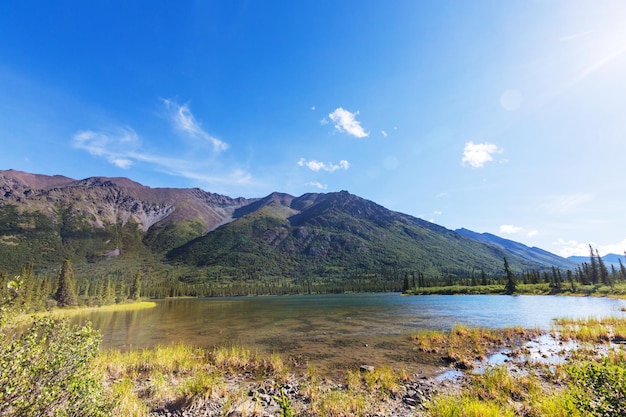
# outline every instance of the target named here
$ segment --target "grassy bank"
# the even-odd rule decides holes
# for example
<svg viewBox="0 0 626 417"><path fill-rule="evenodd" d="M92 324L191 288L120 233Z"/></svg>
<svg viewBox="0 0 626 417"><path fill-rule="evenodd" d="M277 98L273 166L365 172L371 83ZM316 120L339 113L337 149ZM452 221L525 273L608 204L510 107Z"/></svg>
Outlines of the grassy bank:
<svg viewBox="0 0 626 417"><path fill-rule="evenodd" d="M207 403L211 404L217 415L230 415L233 411L248 416L261 416L269 408L282 415L288 415L286 410L292 410L293 415L317 415L332 416L365 415L380 409L386 398L399 392L402 380L408 376L385 367L364 373L357 370L348 371L341 385L330 384L311 366L303 377L295 378L279 355L261 355L239 346L223 347L207 350L180 344L170 346L124 352L114 350L103 352L96 361L95 366L101 374L106 374L105 383L116 403L111 415L135 417L147 416L154 410L172 411L184 408L189 409L207 408ZM297 400L306 398L305 402Z"/></svg>
<svg viewBox="0 0 626 417"><path fill-rule="evenodd" d="M95 307L90 307L84 306L74 307L56 308L46 311L34 313L22 313L17 316L17 320L22 323L32 321L33 318L50 317L57 319L70 318L79 315L91 312L111 312L134 311L149 309L156 307L157 303L153 301L139 301L129 303L113 304Z"/></svg>
<svg viewBox="0 0 626 417"><path fill-rule="evenodd" d="M331 381L311 366L303 376L294 376L279 355L262 355L237 346L207 350L181 344L129 352L107 351L100 354L95 363L98 372L105 375L105 385L116 404L111 415L124 416L146 416L161 409L163 414L177 410L214 410L214 415L264 416L273 413L284 416L321 416L334 417L384 415L436 417L535 416L623 416L626 411L623 401L626 390L626 359L620 350L607 350L608 343L621 335L626 325L625 319L608 318L581 320L562 319L555 322L553 335L561 340L576 340L580 347L568 360L558 365L547 365L524 360L524 343L540 334L538 330L515 328L499 330L481 329L458 326L449 331L421 331L411 335L415 348L446 360L459 369L471 368L495 350L506 347L512 351L510 364L491 367L480 373L468 373L461 381L433 386L432 395L422 396L419 402L412 400L413 391L423 389L416 375L384 367L364 372L357 369L347 369L342 379Z"/></svg>
<svg viewBox="0 0 626 417"><path fill-rule="evenodd" d="M397 417L550 416L626 416L626 358L620 349L610 348L610 343L626 341L626 319L614 318L575 320L567 318L556 320L550 335L559 341L575 341L578 349L570 353L563 363L546 365L529 359L524 343L542 334L538 330L518 328L496 330L455 326L449 331L419 331L410 336L414 349L466 373L459 381L437 381L388 367L345 369L341 377L325 375L310 365L305 373L296 375L282 356L275 354L262 354L241 346L206 348L182 344L122 352L118 350L99 351L100 335L88 327L71 327L64 315L86 310L72 309L62 313L34 318L33 327L22 333L12 333L10 324L0 321L0 415L71 415L151 417L171 415L246 416L265 416L336 417L390 415ZM470 372L490 354L504 348L510 353L507 363L478 372ZM151 302L105 307L108 311L152 307Z"/></svg>
<svg viewBox="0 0 626 417"><path fill-rule="evenodd" d="M581 296L594 296L605 297L626 298L626 283L621 283L611 286L598 284L594 285L575 285L563 284L562 288L557 288L550 284L544 283L537 284L518 284L514 293L516 295L558 295ZM505 294L506 292L504 284L493 284L491 285L478 285L470 286L460 285L442 286L424 287L412 289L405 292L408 295L450 295Z"/></svg>

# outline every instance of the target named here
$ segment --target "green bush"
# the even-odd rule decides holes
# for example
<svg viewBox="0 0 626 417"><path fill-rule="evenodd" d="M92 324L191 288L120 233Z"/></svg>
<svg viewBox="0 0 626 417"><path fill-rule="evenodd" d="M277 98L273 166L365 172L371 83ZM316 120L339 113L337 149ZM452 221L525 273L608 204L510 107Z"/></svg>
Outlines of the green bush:
<svg viewBox="0 0 626 417"><path fill-rule="evenodd" d="M97 355L101 341L99 333L89 325L81 327L72 326L66 321L47 317L35 319L33 324L29 328L18 332L6 325L0 329L0 416L52 416L56 417L75 416L109 416L110 405L104 391L103 380L100 375L94 375L93 360Z"/></svg>
<svg viewBox="0 0 626 417"><path fill-rule="evenodd" d="M574 366L570 369L570 374L573 380L572 387L574 401L578 409L589 416L608 417L619 417L626 416L626 361L622 355L616 358L604 358L598 362L590 361Z"/></svg>

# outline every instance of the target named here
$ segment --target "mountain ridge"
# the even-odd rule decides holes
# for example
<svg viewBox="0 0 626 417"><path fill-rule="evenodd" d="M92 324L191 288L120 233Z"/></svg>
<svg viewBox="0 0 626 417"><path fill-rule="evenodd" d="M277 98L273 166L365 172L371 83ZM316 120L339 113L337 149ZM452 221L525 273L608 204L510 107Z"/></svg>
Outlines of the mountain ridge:
<svg viewBox="0 0 626 417"><path fill-rule="evenodd" d="M182 281L238 280L246 270L246 279L314 279L318 276L340 281L393 275L396 282L401 274L421 272L431 276L456 278L468 276L482 269L491 274L499 274L504 255L516 271L546 268L548 256L538 257L539 249L535 248L532 256L520 250L520 244L504 246L477 240L439 225L402 213L394 211L345 191L326 193L307 193L298 197L277 191L261 198L233 198L193 188L150 188L127 178L90 177L81 180L8 170L0 172L0 222L0 268L21 267L27 262L53 264L66 257L96 263L114 257L126 258L152 256L185 272Z"/></svg>

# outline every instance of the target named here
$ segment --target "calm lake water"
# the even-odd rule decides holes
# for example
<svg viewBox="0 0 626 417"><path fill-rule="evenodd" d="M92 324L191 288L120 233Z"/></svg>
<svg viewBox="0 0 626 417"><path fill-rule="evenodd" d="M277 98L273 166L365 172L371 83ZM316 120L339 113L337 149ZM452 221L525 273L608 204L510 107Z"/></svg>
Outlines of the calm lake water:
<svg viewBox="0 0 626 417"><path fill-rule="evenodd" d="M626 306L626 301L603 298L539 296L401 296L397 293L367 294L221 298L209 299L178 299L158 301L156 308L136 311L103 313L95 312L84 315L80 320L90 320L103 334L103 346L123 349L147 347L181 341L207 347L219 345L243 345L262 352L280 352L296 367L311 363L325 369L353 367L362 364L403 366L412 370L418 368L431 371L424 355L414 350L408 336L417 329L448 329L457 323L473 326L499 328L517 325L549 329L555 317L625 316L619 309Z"/></svg>

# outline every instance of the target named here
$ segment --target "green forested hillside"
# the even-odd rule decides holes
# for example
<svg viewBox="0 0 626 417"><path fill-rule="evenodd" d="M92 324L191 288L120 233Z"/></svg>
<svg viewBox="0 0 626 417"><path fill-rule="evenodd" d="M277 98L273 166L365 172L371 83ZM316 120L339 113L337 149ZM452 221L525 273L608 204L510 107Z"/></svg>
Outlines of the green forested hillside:
<svg viewBox="0 0 626 417"><path fill-rule="evenodd" d="M97 282L100 287L131 280L137 271L142 271L146 292L152 296L189 295L272 294L290 292L383 291L402 289L408 275L426 284L455 283L476 275L501 276L503 256L507 257L514 272L549 269L550 266L520 252L513 253L504 247L477 241L432 223L390 210L344 191L295 197L284 193L274 193L259 199L232 198L194 189L150 188L124 178L91 178L80 180L10 171L0 171L0 273L16 274L28 265L34 265L34 272L53 276L65 259L71 259L86 297L96 290L90 282Z"/></svg>
<svg viewBox="0 0 626 417"><path fill-rule="evenodd" d="M204 270L205 275L222 279L231 278L237 280L265 280L274 278L289 277L296 281L361 280L379 276L394 277L394 281L401 280L405 273L422 273L427 277L453 279L470 276L473 271L485 270L489 274L497 274L502 268L502 259L507 253L500 248L483 244L431 223L388 210L376 204L345 192L304 196L282 201L272 200L256 210L203 236L169 252L166 259L177 264L193 266ZM538 266L515 257L512 266L519 271Z"/></svg>

